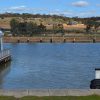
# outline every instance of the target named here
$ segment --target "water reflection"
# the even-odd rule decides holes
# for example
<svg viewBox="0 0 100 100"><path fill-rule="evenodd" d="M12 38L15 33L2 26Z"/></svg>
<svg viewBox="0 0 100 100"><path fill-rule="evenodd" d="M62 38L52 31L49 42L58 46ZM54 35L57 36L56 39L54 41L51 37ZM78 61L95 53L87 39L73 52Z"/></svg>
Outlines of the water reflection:
<svg viewBox="0 0 100 100"><path fill-rule="evenodd" d="M10 62L0 65L0 88L4 87L2 86L4 79L3 81L4 76L5 78L6 76L10 71L11 66L10 68L11 64L11 62Z"/></svg>

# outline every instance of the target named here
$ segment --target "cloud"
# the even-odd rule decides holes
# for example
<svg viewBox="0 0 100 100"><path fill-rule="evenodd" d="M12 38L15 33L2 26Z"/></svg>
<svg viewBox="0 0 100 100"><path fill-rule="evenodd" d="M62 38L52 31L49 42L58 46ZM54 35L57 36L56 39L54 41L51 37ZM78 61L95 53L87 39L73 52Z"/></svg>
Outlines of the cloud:
<svg viewBox="0 0 100 100"><path fill-rule="evenodd" d="M7 8L1 9L2 13L4 12L13 13L19 13L23 12L28 11L28 8L27 7L23 5L24 6L15 6Z"/></svg>
<svg viewBox="0 0 100 100"><path fill-rule="evenodd" d="M76 7L84 7L89 5L90 4L86 1L76 1L78 2L73 2L72 5Z"/></svg>
<svg viewBox="0 0 100 100"><path fill-rule="evenodd" d="M73 13L77 15L75 16L83 17L87 17L96 16L97 11L95 10L90 10L86 11L76 12Z"/></svg>
<svg viewBox="0 0 100 100"><path fill-rule="evenodd" d="M27 9L27 7L25 6L14 6L16 7L12 7L8 8L8 10L13 11L23 11Z"/></svg>
<svg viewBox="0 0 100 100"><path fill-rule="evenodd" d="M78 10L80 11L72 10L67 10L69 9L64 10L57 8L59 9L55 9L51 10L53 9L43 8L39 8L29 7L25 5L21 5L17 6L14 6L6 8L4 8L0 10L0 13L6 13L4 12L13 13L26 13L39 14L43 14L58 15L70 17L76 16L83 17L95 16L98 15L96 16L100 15L98 13L98 9L96 12L96 9L94 9L90 10L92 9L88 10L90 9L85 10L83 9L82 11ZM79 6L79 4L76 6L80 7L84 7L85 5L86 7L85 3L84 6L82 5L83 4L82 1L81 2L81 6ZM100 4L96 4L94 5L99 7L100 5ZM75 7L76 5L76 3L75 1L73 4ZM88 6L89 3L87 3Z"/></svg>
<svg viewBox="0 0 100 100"><path fill-rule="evenodd" d="M75 11L71 10L63 11L59 10L55 10L51 12L48 14L53 15L58 15L70 17L76 16L81 17L87 17L96 16L97 12L96 10L92 10L82 11Z"/></svg>
<svg viewBox="0 0 100 100"><path fill-rule="evenodd" d="M47 11L47 9L45 8L34 8L28 7L24 5L22 6L15 6L7 8L2 9L3 12L9 12L22 13L26 13L30 12L31 13L36 13L34 12L38 13L37 12Z"/></svg>
<svg viewBox="0 0 100 100"><path fill-rule="evenodd" d="M69 16L73 14L73 12L71 11L64 11L57 9L53 10L55 11L50 11L50 13L48 14L53 15L58 15L65 16Z"/></svg>

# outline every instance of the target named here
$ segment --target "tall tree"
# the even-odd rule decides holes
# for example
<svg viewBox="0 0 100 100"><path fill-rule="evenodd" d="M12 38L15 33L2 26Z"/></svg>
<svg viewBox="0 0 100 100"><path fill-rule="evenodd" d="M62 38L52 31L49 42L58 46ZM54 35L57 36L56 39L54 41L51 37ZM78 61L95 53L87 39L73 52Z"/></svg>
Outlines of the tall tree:
<svg viewBox="0 0 100 100"><path fill-rule="evenodd" d="M11 30L13 36L14 34L14 36L19 33L18 29L19 23L20 22L15 19L12 19L10 22Z"/></svg>

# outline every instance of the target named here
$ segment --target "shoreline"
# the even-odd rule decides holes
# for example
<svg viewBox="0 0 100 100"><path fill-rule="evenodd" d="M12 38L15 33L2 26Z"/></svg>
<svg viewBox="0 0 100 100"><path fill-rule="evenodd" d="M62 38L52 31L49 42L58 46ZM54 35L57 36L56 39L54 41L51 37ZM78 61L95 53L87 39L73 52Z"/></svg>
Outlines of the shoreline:
<svg viewBox="0 0 100 100"><path fill-rule="evenodd" d="M73 37L75 36L71 36L69 37L4 37L4 42L7 43L99 43L100 41L100 37L92 38L94 37L82 36L77 36Z"/></svg>
<svg viewBox="0 0 100 100"><path fill-rule="evenodd" d="M30 89L24 90L18 89L20 90L14 89L16 90L0 90L0 96L12 96L17 97L32 96L85 96L96 95L100 96L100 90L98 89L93 90L95 89L91 90L93 89Z"/></svg>

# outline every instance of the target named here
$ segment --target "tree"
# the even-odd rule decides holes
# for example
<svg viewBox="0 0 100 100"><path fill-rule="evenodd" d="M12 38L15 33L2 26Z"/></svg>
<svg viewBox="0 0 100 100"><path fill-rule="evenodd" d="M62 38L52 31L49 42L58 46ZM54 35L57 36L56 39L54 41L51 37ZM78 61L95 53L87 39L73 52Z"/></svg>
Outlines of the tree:
<svg viewBox="0 0 100 100"><path fill-rule="evenodd" d="M33 24L34 23L30 22L26 24L26 30L27 30L26 34L31 35L32 35L33 31Z"/></svg>
<svg viewBox="0 0 100 100"><path fill-rule="evenodd" d="M53 29L54 33L59 33L59 32L63 34L64 34L63 24L53 24Z"/></svg>
<svg viewBox="0 0 100 100"><path fill-rule="evenodd" d="M43 32L46 31L46 26L45 26L41 23L38 27L39 32Z"/></svg>
<svg viewBox="0 0 100 100"><path fill-rule="evenodd" d="M38 29L38 25L35 23L33 23L33 34L35 34L39 32Z"/></svg>
<svg viewBox="0 0 100 100"><path fill-rule="evenodd" d="M95 22L94 26L95 30L95 32L97 32L99 27L100 27L100 22Z"/></svg>
<svg viewBox="0 0 100 100"><path fill-rule="evenodd" d="M99 28L100 24L100 22L96 21L92 21L94 20L90 21L87 21L86 26L86 32L90 32L92 29L93 27L96 33L98 28Z"/></svg>
<svg viewBox="0 0 100 100"><path fill-rule="evenodd" d="M29 24L28 22L26 26L27 34L31 36L34 34L38 33L38 25L35 23L29 22Z"/></svg>
<svg viewBox="0 0 100 100"><path fill-rule="evenodd" d="M14 36L19 33L18 29L19 23L20 22L15 19L12 19L10 22L11 30L13 36L14 34Z"/></svg>

